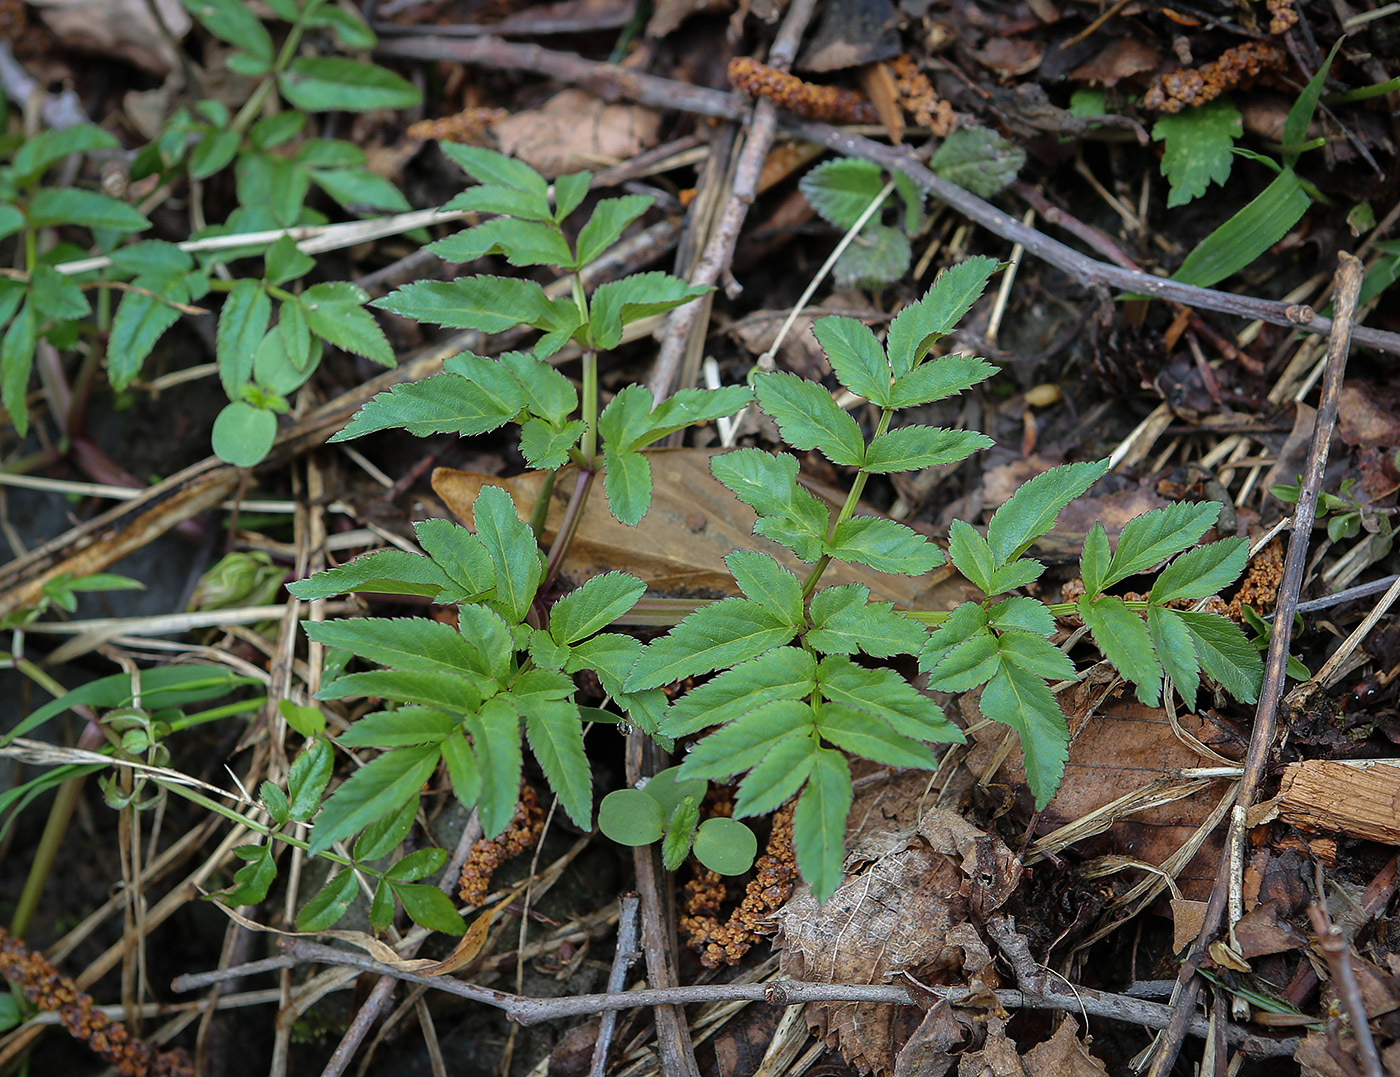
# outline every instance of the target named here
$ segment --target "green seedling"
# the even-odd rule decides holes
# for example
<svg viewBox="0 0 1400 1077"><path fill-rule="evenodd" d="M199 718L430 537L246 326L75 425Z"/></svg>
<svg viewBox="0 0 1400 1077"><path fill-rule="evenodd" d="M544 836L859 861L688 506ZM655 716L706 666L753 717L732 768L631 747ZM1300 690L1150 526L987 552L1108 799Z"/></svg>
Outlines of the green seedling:
<svg viewBox="0 0 1400 1077"><path fill-rule="evenodd" d="M677 870L693 848L698 861L720 875L738 875L750 870L757 852L757 841L752 829L735 820L718 816L700 823L698 809L708 787L705 781L679 779L680 767L672 767L657 774L640 788L616 790L605 797L598 808L598 827L606 836L625 846L641 846L663 841L663 863L667 870Z"/></svg>

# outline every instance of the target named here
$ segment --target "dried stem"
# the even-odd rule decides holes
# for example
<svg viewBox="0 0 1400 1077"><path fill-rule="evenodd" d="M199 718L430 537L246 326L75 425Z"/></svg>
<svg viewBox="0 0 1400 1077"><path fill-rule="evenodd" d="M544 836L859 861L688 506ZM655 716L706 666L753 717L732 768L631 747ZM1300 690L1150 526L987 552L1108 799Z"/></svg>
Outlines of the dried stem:
<svg viewBox="0 0 1400 1077"><path fill-rule="evenodd" d="M1317 903L1308 907L1308 915L1319 938L1321 951L1330 971L1335 991L1348 1017L1356 1041L1357 1055L1365 1077L1385 1077L1384 1070L1369 1024L1368 1013L1350 959L1350 947L1341 930L1333 923L1325 910Z"/></svg>

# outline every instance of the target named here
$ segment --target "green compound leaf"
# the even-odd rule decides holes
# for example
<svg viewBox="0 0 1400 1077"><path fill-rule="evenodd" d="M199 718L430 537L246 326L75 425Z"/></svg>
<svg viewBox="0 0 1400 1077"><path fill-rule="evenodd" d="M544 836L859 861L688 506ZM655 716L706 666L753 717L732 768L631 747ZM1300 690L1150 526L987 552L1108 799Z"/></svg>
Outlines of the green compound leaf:
<svg viewBox="0 0 1400 1077"><path fill-rule="evenodd" d="M820 750L810 728L790 734L774 743L760 762L752 768L740 784L734 806L734 817L739 818L772 812L796 793L806 779L814 763L816 752Z"/></svg>
<svg viewBox="0 0 1400 1077"><path fill-rule="evenodd" d="M227 396L237 400L239 388L249 380L253 370L255 353L266 332L271 314L271 301L260 280L244 279L235 282L220 313L216 338L216 356L221 380Z"/></svg>
<svg viewBox="0 0 1400 1077"><path fill-rule="evenodd" d="M681 777L719 780L746 771L759 764L778 743L799 732L810 733L816 720L810 703L804 699L776 699L756 707L741 719L732 721L700 740L686 756L680 770Z"/></svg>
<svg viewBox="0 0 1400 1077"><path fill-rule="evenodd" d="M1197 599L1213 595L1236 580L1244 570L1248 559L1248 541L1242 537L1232 537L1189 550L1164 569L1154 582L1149 598L1152 603L1159 604L1178 599Z"/></svg>
<svg viewBox="0 0 1400 1077"><path fill-rule="evenodd" d="M739 598L727 598L696 610L670 631L647 646L627 679L624 690L631 692L657 687L690 676L730 667L790 641L797 631L755 602Z"/></svg>
<svg viewBox="0 0 1400 1077"><path fill-rule="evenodd" d="M93 150L118 148L119 143L113 135L94 124L85 123L74 126L43 131L25 140L15 152L11 162L14 175L24 180L37 180L54 164L74 153L85 153Z"/></svg>
<svg viewBox="0 0 1400 1077"><path fill-rule="evenodd" d="M799 870L819 901L826 901L843 882L844 839L846 824L852 801L852 786L848 767L839 750L818 748L813 761L810 778L794 813L794 844Z"/></svg>
<svg viewBox="0 0 1400 1077"><path fill-rule="evenodd" d="M998 640L991 632L985 630L956 643L945 651L929 675L928 687L933 690L956 692L968 691L984 683L992 677L1001 664Z"/></svg>
<svg viewBox="0 0 1400 1077"><path fill-rule="evenodd" d="M443 591L458 591L453 581L441 567L428 558L397 549L387 549L369 553L337 567L286 585L290 594L305 601L350 593L367 593L417 595L436 600Z"/></svg>
<svg viewBox="0 0 1400 1077"><path fill-rule="evenodd" d="M457 433L462 436L472 436L499 428L518 414L523 404L519 383L494 361L464 354L452 361L456 369L434 375L417 382L399 384L369 400L342 430L333 435L330 441L343 441L381 430L401 428L417 436L427 436L437 433Z"/></svg>
<svg viewBox="0 0 1400 1077"><path fill-rule="evenodd" d="M971 582L986 594L993 595L993 576L997 567L996 559L986 539L969 524L960 520L954 520L950 526L949 537L949 557L955 567Z"/></svg>
<svg viewBox="0 0 1400 1077"><path fill-rule="evenodd" d="M1204 612L1181 612L1164 610L1163 614L1178 618L1189 633L1201 666L1207 673L1240 700L1250 703L1257 701L1263 678L1263 663L1258 653L1245 637L1239 627L1220 615Z"/></svg>
<svg viewBox="0 0 1400 1077"><path fill-rule="evenodd" d="M1025 151L989 129L980 127L964 127L954 131L945 139L928 166L937 174L983 198L990 198L1012 183L1025 161Z"/></svg>
<svg viewBox="0 0 1400 1077"><path fill-rule="evenodd" d="M493 184L482 184L468 189L453 198L443 207L444 211L469 211L501 214L519 220L546 222L553 220L553 215L544 196L523 189ZM440 250L435 248L434 252L445 258L449 257L445 248Z"/></svg>
<svg viewBox="0 0 1400 1077"><path fill-rule="evenodd" d="M1176 612L1154 605L1149 607L1147 615L1148 632L1156 652L1175 688L1189 709L1194 710L1199 682L1199 663L1191 636Z"/></svg>
<svg viewBox="0 0 1400 1077"><path fill-rule="evenodd" d="M543 265L566 267L573 263L573 255L557 224L506 217L500 217L462 231L430 245L429 250L448 262L467 263L490 254L503 254L511 265L522 267Z"/></svg>
<svg viewBox="0 0 1400 1077"><path fill-rule="evenodd" d="M260 788L260 798L273 824L279 827L283 826L290 820L289 807L286 794L277 786L269 781L264 781Z"/></svg>
<svg viewBox="0 0 1400 1077"><path fill-rule="evenodd" d="M554 701L547 704L533 703L520 707L525 716L525 729L532 751L544 772L551 788L558 796L570 819L586 832L592 829L591 771L584 749L581 721L575 703L564 701Z"/></svg>
<svg viewBox="0 0 1400 1077"><path fill-rule="evenodd" d="M629 526L636 526L650 508L653 490L652 466L642 452L618 451L610 441L603 445L604 469L604 490L610 512L619 521Z"/></svg>
<svg viewBox="0 0 1400 1077"><path fill-rule="evenodd" d="M1122 675L1136 685L1138 700L1149 706L1157 706L1160 701L1160 685L1163 669L1156 656L1142 616L1127 607L1121 599L1105 595L1092 599L1086 595L1081 598L1078 605L1079 612L1099 648Z"/></svg>
<svg viewBox="0 0 1400 1077"><path fill-rule="evenodd" d="M91 312L90 305L80 286L48 265L40 264L34 267L30 277L30 296L37 312L43 320L71 321L88 317Z"/></svg>
<svg viewBox="0 0 1400 1077"><path fill-rule="evenodd" d="M979 384L996 373L998 368L983 358L961 354L957 354L929 360L916 368L899 376L891 387L889 407L901 409L917 406L943 399Z"/></svg>
<svg viewBox="0 0 1400 1077"><path fill-rule="evenodd" d="M432 519L418 522L414 526L416 537L425 551L459 588L462 596L451 601L461 601L486 594L495 586L495 575L493 563L481 541L467 529L444 519Z"/></svg>
<svg viewBox="0 0 1400 1077"><path fill-rule="evenodd" d="M398 747L421 744L437 744L446 739L453 729L453 719L446 714L428 707L406 706L390 712L377 712L365 715L356 721L336 739L346 747Z"/></svg>
<svg viewBox="0 0 1400 1077"><path fill-rule="evenodd" d="M299 297L311 332L343 350L366 357L386 367L397 365L393 351L383 331L373 317L362 305L370 298L364 291L351 283L342 281L317 284L310 287Z"/></svg>
<svg viewBox="0 0 1400 1077"><path fill-rule="evenodd" d="M410 884L388 880L387 885L403 906L406 913L413 922L430 930L453 936L460 936L466 933L467 926L448 896L435 886L426 884Z"/></svg>
<svg viewBox="0 0 1400 1077"><path fill-rule="evenodd" d="M903 276L907 271L912 259L912 249L909 239L900 228L871 221L864 226L856 239L839 257L832 271L838 285L853 284L864 287L879 288Z"/></svg>
<svg viewBox="0 0 1400 1077"><path fill-rule="evenodd" d="M670 706L661 724L662 731L668 736L679 737L713 726L731 722L776 700L795 700L810 695L816 685L816 660L809 651L793 647L776 647L755 658L735 665L704 684L692 689ZM713 734L698 745L687 761L711 741Z"/></svg>
<svg viewBox="0 0 1400 1077"><path fill-rule="evenodd" d="M440 746L444 763L447 768L455 796L464 807L474 805L481 795L482 781L475 755L460 728L447 738Z"/></svg>
<svg viewBox="0 0 1400 1077"><path fill-rule="evenodd" d="M722 817L707 819L699 826L694 839L693 850L696 857L704 866L720 875L732 876L745 874L753 865L757 852L757 839L752 830L738 821Z"/></svg>
<svg viewBox="0 0 1400 1077"><path fill-rule="evenodd" d="M561 221L568 217L581 203L591 186L592 176L587 172L578 172L555 177L555 199L554 220Z"/></svg>
<svg viewBox="0 0 1400 1077"><path fill-rule="evenodd" d="M632 608L645 591L645 583L633 575L616 571L593 577L555 603L550 612L548 633L560 645L571 645L595 634Z"/></svg>
<svg viewBox="0 0 1400 1077"><path fill-rule="evenodd" d="M1011 663L1004 663L983 691L979 705L984 716L1012 728L1020 737L1028 782L1033 793L1037 810L1043 809L1054 795L1061 781L1068 754L1069 733L1065 717L1044 679Z"/></svg>
<svg viewBox="0 0 1400 1077"><path fill-rule="evenodd" d="M419 281L400 288L369 305L401 316L449 328L467 328L489 333L498 333L523 324L536 325L552 316L552 303L538 283L521 279L483 275L447 281Z"/></svg>
<svg viewBox="0 0 1400 1077"><path fill-rule="evenodd" d="M856 319L845 317L825 317L814 322L813 332L826 354L839 381L849 390L880 406L891 406L891 371L883 350L872 331Z"/></svg>
<svg viewBox="0 0 1400 1077"><path fill-rule="evenodd" d="M555 671L562 670L571 656L571 648L565 645L557 644L548 633L531 628L528 649L531 660L538 668Z"/></svg>
<svg viewBox="0 0 1400 1077"><path fill-rule="evenodd" d="M1044 572L1044 565L1037 560L1022 558L997 569L992 575L990 588L987 593L993 597L1027 585L1039 577Z"/></svg>
<svg viewBox="0 0 1400 1077"><path fill-rule="evenodd" d="M1292 168L1285 168L1264 191L1203 240L1187 257L1172 280L1201 287L1209 287L1243 269L1285 236L1304 215L1312 203Z"/></svg>
<svg viewBox="0 0 1400 1077"><path fill-rule="evenodd" d="M649 209L654 202L654 197L639 195L628 195L622 197L602 200L597 204L590 218L579 233L577 243L577 260L565 268L577 269L590 264L608 250L618 239L625 228Z"/></svg>
<svg viewBox="0 0 1400 1077"><path fill-rule="evenodd" d="M327 700L347 698L372 697L403 703L424 705L460 715L474 712L481 704L482 698L493 694L498 687L483 674L472 672L455 673L442 670L430 672L404 672L388 670L377 670L367 672L344 674L334 679L317 693L316 699Z"/></svg>
<svg viewBox="0 0 1400 1077"><path fill-rule="evenodd" d="M1133 518L1124 528L1108 570L1104 586L1109 586L1131 575L1144 572L1198 541L1214 524L1222 509L1218 502L1178 502Z"/></svg>
<svg viewBox="0 0 1400 1077"><path fill-rule="evenodd" d="M273 42L268 31L242 0L182 0L185 7L211 34L259 59L269 62L273 60Z"/></svg>
<svg viewBox="0 0 1400 1077"><path fill-rule="evenodd" d="M519 714L503 699L491 699L482 705L478 719L469 722L482 781L481 796L477 806L484 833L489 840L503 832L514 816L519 790L522 762Z"/></svg>
<svg viewBox="0 0 1400 1077"><path fill-rule="evenodd" d="M317 932L327 930L340 920L359 893L354 870L343 870L325 884L298 913L295 924L296 930L304 932Z"/></svg>
<svg viewBox="0 0 1400 1077"><path fill-rule="evenodd" d="M1049 638L1055 629L1053 613L1042 601L1022 596L1016 596L1005 600L990 609L987 613L987 622L1000 630L1018 630Z"/></svg>
<svg viewBox="0 0 1400 1077"><path fill-rule="evenodd" d="M0 400L20 435L27 434L29 422L26 393L36 347L37 329L37 317L32 303L26 300L6 331L0 347Z"/></svg>
<svg viewBox="0 0 1400 1077"><path fill-rule="evenodd" d="M1152 127L1152 139L1166 142L1159 171L1169 179L1168 209L1183 205L1205 194L1211 181L1223 186L1229 177L1233 160L1233 141L1243 133L1242 117L1229 98L1222 97L1204 105L1163 116Z"/></svg>
<svg viewBox="0 0 1400 1077"><path fill-rule="evenodd" d="M1083 493L1108 470L1109 462L1104 460L1058 466L1036 476L1020 487L994 514L988 526L987 541L999 561L1004 564L1016 558L1038 538L1051 529L1060 511Z"/></svg>
<svg viewBox="0 0 1400 1077"><path fill-rule="evenodd" d="M551 426L547 421L532 417L522 426L520 448L522 454L533 468L548 470L560 468L568 459L570 450L576 447L587 426L580 420L571 421L558 428Z"/></svg>
<svg viewBox="0 0 1400 1077"><path fill-rule="evenodd" d="M939 760L925 744L899 734L885 721L866 712L827 700L820 706L817 716L818 731L823 739L848 752L890 766L936 769Z"/></svg>
<svg viewBox="0 0 1400 1077"><path fill-rule="evenodd" d="M920 655L919 668L921 672L931 672L951 649L963 641L984 632L989 622L988 611L979 603L969 601L961 604L950 611L946 619L930 634ZM1009 598L1008 602L1019 601Z"/></svg>
<svg viewBox="0 0 1400 1077"><path fill-rule="evenodd" d="M863 470L873 473L886 473L915 470L958 462L975 452L992 447L995 443L991 438L977 431L954 430L920 425L916 425L885 432L873 438L867 450Z"/></svg>
<svg viewBox="0 0 1400 1077"><path fill-rule="evenodd" d="M319 737L311 746L300 754L293 763L288 774L288 810L290 818L299 821L309 820L320 806L322 794L332 775L334 764L334 753L328 740Z"/></svg>
<svg viewBox="0 0 1400 1077"><path fill-rule="evenodd" d="M451 626L425 618L363 618L353 620L303 621L303 628L311 639L327 646L344 648L362 659L405 672L433 674L445 668L485 674L482 656L476 647Z"/></svg>
<svg viewBox="0 0 1400 1077"><path fill-rule="evenodd" d="M761 605L780 620L796 628L804 627L802 585L796 575L781 566L774 558L761 552L737 550L725 556L725 561L738 586L745 596Z"/></svg>
<svg viewBox="0 0 1400 1077"><path fill-rule="evenodd" d="M733 415L751 402L753 394L746 386L732 385L713 390L705 389L685 389L672 394L641 420L619 435L628 450L639 449L684 428Z"/></svg>
<svg viewBox="0 0 1400 1077"><path fill-rule="evenodd" d="M497 361L514 376L519 383L525 404L530 413L558 426L562 425L578 407L578 392L564 375L548 363L528 354L512 351L501 355Z"/></svg>
<svg viewBox="0 0 1400 1077"><path fill-rule="evenodd" d="M528 525L520 519L511 496L499 487L489 485L481 487L473 507L473 516L477 534L495 565L496 583L495 607L514 624L523 621L536 592L542 573L542 564L534 534Z"/></svg>
<svg viewBox="0 0 1400 1077"><path fill-rule="evenodd" d="M891 366L896 376L906 375L920 363L937 340L951 332L981 295L998 264L995 259L979 256L967 260L942 271L923 298L903 309L891 323L886 340L886 346Z"/></svg>
<svg viewBox="0 0 1400 1077"><path fill-rule="evenodd" d="M135 208L117 199L98 193L77 188L45 188L35 191L28 205L28 223L31 228L67 226L77 225L91 229L108 229L124 233L144 230L150 227L150 221Z"/></svg>
<svg viewBox="0 0 1400 1077"><path fill-rule="evenodd" d="M365 828L353 846L354 859L361 861L377 860L390 854L404 839L412 827L416 816L417 802L409 800L398 811L388 813Z"/></svg>
<svg viewBox="0 0 1400 1077"><path fill-rule="evenodd" d="M903 524L877 517L854 516L838 524L825 552L835 559L864 564L878 571L915 576L921 575L943 563L942 551L924 537Z"/></svg>
<svg viewBox="0 0 1400 1077"><path fill-rule="evenodd" d="M233 849L234 855L246 862L234 874L234 885L228 890L215 895L221 903L234 908L244 905L256 905L265 900L271 885L275 881L277 872L270 845L243 845Z"/></svg>
<svg viewBox="0 0 1400 1077"><path fill-rule="evenodd" d="M999 638L998 647L1003 660L1047 680L1069 680L1077 676L1074 664L1065 653L1041 636L1023 631L1012 630L1004 632Z"/></svg>
<svg viewBox="0 0 1400 1077"><path fill-rule="evenodd" d="M919 654L928 635L923 626L894 610L891 602L869 602L869 589L861 584L847 584L818 590L812 598L811 607L812 626L807 635L808 643L825 654L853 654L859 650L872 657L890 657L897 654Z"/></svg>
<svg viewBox="0 0 1400 1077"><path fill-rule="evenodd" d="M794 447L802 450L818 449L834 463L849 466L860 466L865 458L865 443L856 421L835 403L828 391L818 384L785 372L772 372L755 377L754 384L759 404L777 423L785 440Z"/></svg>
<svg viewBox="0 0 1400 1077"><path fill-rule="evenodd" d="M856 665L847 656L835 655L823 659L818 668L818 683L823 697L830 701L843 703L881 717L898 732L913 739L936 742L962 742L964 737L960 729L949 721L936 701L920 692L894 670L887 668L872 669Z"/></svg>
<svg viewBox="0 0 1400 1077"><path fill-rule="evenodd" d="M310 848L312 855L328 850L335 842L348 837L385 814L399 810L403 805L418 797L419 791L435 769L439 756L437 744L396 749L386 752L357 771L336 789L316 818Z"/></svg>
<svg viewBox="0 0 1400 1077"><path fill-rule="evenodd" d="M429 877L442 869L448 858L447 850L439 848L424 848L411 853L401 858L385 873L385 877L396 881L413 882Z"/></svg>
<svg viewBox="0 0 1400 1077"><path fill-rule="evenodd" d="M884 182L880 168L871 162L848 158L827 161L810 170L799 183L800 191L820 216L838 228L848 231L883 190Z"/></svg>
<svg viewBox="0 0 1400 1077"><path fill-rule="evenodd" d="M1088 595L1095 596L1101 593L1108 584L1109 565L1113 559L1105 529L1101 523L1096 522L1086 535L1080 558L1081 576Z"/></svg>
<svg viewBox="0 0 1400 1077"><path fill-rule="evenodd" d="M599 417L599 434L604 440L619 449L626 447L647 428L652 410L654 399L650 389L638 384L631 384L619 390L604 408Z"/></svg>
<svg viewBox="0 0 1400 1077"><path fill-rule="evenodd" d="M295 107L307 111L363 111L410 108L422 100L419 90L400 76L384 68L343 57L323 56L301 56L294 59L278 80L281 93Z"/></svg>
<svg viewBox="0 0 1400 1077"><path fill-rule="evenodd" d="M524 192L538 199L547 211L547 183L541 175L524 162L489 149L455 142L443 141L438 144L443 154L455 163L480 184L495 185Z"/></svg>
<svg viewBox="0 0 1400 1077"><path fill-rule="evenodd" d="M367 210L382 210L390 212L407 212L412 208L399 189L391 181L363 167L350 168L314 169L311 173L312 181L341 206L353 212L363 213Z"/></svg>
<svg viewBox="0 0 1400 1077"><path fill-rule="evenodd" d="M711 458L710 469L715 478L758 514L755 532L791 548L801 560L813 562L821 556L829 524L829 512L819 499L797 484L798 461L789 454L771 454L759 449L741 449Z"/></svg>
<svg viewBox="0 0 1400 1077"><path fill-rule="evenodd" d="M139 275L133 283L154 293L126 292L122 297L113 320L108 345L109 379L114 389L126 388L140 371L142 364L160 338L180 317L181 311L164 300L184 303L190 300L188 286L183 278L162 276L156 279Z"/></svg>
<svg viewBox="0 0 1400 1077"><path fill-rule="evenodd" d="M634 275L597 286L591 298L589 317L590 333L598 349L607 350L617 347L622 339L624 325L671 310L709 292L712 288L692 286L676 277L657 271Z"/></svg>

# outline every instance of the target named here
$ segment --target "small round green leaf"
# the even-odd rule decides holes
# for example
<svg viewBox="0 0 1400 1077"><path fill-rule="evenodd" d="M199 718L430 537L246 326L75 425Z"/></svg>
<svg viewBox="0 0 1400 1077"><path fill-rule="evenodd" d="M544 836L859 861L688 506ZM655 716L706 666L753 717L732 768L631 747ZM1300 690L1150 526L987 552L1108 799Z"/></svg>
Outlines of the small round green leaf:
<svg viewBox="0 0 1400 1077"><path fill-rule="evenodd" d="M691 797L697 806L703 799L708 785L704 780L676 780L681 767L673 767L660 772L648 780L643 791L660 806L665 817L669 818L686 797Z"/></svg>
<svg viewBox="0 0 1400 1077"><path fill-rule="evenodd" d="M265 458L275 439L277 426L276 417L272 412L254 407L240 400L227 405L217 416L213 426L211 438L214 451L222 460L239 467L251 467Z"/></svg>
<svg viewBox="0 0 1400 1077"><path fill-rule="evenodd" d="M660 839L663 833L663 813L660 804L644 792L633 789L621 789L608 794L599 805L598 824L603 833L620 844L630 846L648 845Z"/></svg>
<svg viewBox="0 0 1400 1077"><path fill-rule="evenodd" d="M695 838L693 848L696 857L708 868L722 875L739 875L748 871L753 865L757 851L757 840L752 830L741 822L728 818L712 818L701 824Z"/></svg>

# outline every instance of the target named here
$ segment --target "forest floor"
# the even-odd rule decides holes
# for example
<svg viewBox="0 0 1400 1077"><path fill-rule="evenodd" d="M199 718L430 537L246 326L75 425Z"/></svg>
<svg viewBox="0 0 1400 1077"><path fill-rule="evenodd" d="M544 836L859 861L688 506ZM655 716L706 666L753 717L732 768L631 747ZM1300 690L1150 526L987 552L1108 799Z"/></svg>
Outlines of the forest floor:
<svg viewBox="0 0 1400 1077"><path fill-rule="evenodd" d="M954 519L982 527L1016 490L1055 464L1110 459L1110 474L1063 512L1033 553L1048 567L1028 592L1051 603L1075 600L1084 535L1177 503L1221 502L1212 538L1247 538L1250 565L1218 602L1268 659L1259 703L1242 703L1208 679L1194 701L1148 702L1095 654L1058 697L1073 737L1059 795L1037 812L1015 735L980 720L976 691L935 696L968 737L930 771L857 764L844 886L822 906L799 884L783 815L763 827L759 873L722 883L691 862L675 872L568 822L527 760L527 795L502 845L485 842L444 778L431 781L410 846L456 847L479 891L459 900L474 948L451 981L556 1002L645 985L686 989L646 1005L526 1007L393 978L407 970L254 928L290 928L298 906L283 888L231 915L206 895L230 886L247 833L195 803L80 765L57 794L36 781L57 765L92 764L84 732L106 697L85 698L0 756L3 972L26 987L0 1008L0 1069L8 1073L190 1072L342 1073L777 1077L1166 1074L1400 1075L1400 627L1393 523L1400 486L1400 319L1389 305L1400 270L1400 74L1397 6L1325 0L1129 2L581 0L523 6L488 0L344 0L378 35L357 49L422 91L409 108L314 109L281 158L314 139L345 139L363 154L353 192L275 168L258 196L250 157L204 176L131 177L131 160L199 99L238 115L254 83L189 1L88 0L61 19L43 5L0 0L10 163L24 135L84 116L116 137L117 157L75 156L44 182L99 189L144 208L153 238L175 243L293 185L314 280L350 281L376 299L412 281L523 274L498 255L451 264L420 248L454 230L436 217L316 244L390 184L413 212L442 206L467 185L438 139L496 148L551 177L590 169L595 190L653 197L600 279L656 268L716 289L711 297L641 324L598 371L604 395L636 382L665 393L775 368L838 389L810 326L834 313L882 330L947 267L986 254L1007 264L942 349L986 356L998 374L962 396L914 409L921 421L989 434L996 446L961 463L871 479L861 510L901 521L945 548ZM375 392L434 373L459 350L498 354L511 342L375 314L398 362L390 371L332 345L251 468L210 456L222 352L213 294L179 319L120 391L102 373L111 320L38 339L27 434L0 427L0 609L13 633L0 729L11 730L61 691L191 656L247 678L228 714L173 734L148 761L226 791L267 777L278 699L307 699L322 675L297 626L309 609L282 585L370 549L415 549L414 522L464 516L484 483L529 501L541 491L511 427L472 437L381 432L349 443L328 441ZM691 601L735 592L722 555L746 543L752 524L708 477L716 450L780 445L777 427L754 411L668 443L651 513L637 529L586 514L561 569L562 590L613 569L641 575L655 599ZM601 726L587 734L595 801L656 761L638 733ZM900 609L949 610L976 590L949 567L915 581L864 581ZM814 451L800 454L803 483L838 506L853 474ZM220 0L209 9L263 21L281 45L292 0ZM66 609L45 583L119 573L145 588L84 594ZM871 192L912 161L916 183L883 200L829 265ZM114 1035L94 1004L165 1055L89 1049ZM56 227L40 241L74 260L100 251L85 230ZM292 44L306 56L344 51L325 25ZM441 608L374 600L375 612L446 619ZM322 883L320 862L296 860L302 901ZM956 158L937 153L960 130L983 140ZM793 994L788 980L879 989ZM835 396L866 429L879 409ZM1289 641L1270 641L1276 610L1294 625ZM27 264L14 238L0 240L7 267ZM815 172L839 157L870 163L853 171ZM554 363L577 384L581 364L566 351Z"/></svg>

